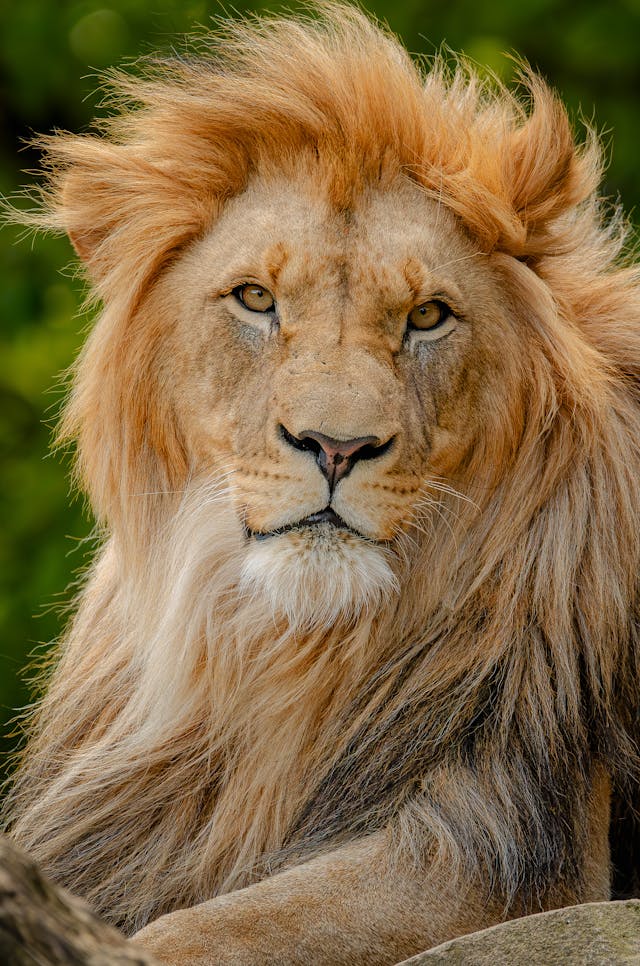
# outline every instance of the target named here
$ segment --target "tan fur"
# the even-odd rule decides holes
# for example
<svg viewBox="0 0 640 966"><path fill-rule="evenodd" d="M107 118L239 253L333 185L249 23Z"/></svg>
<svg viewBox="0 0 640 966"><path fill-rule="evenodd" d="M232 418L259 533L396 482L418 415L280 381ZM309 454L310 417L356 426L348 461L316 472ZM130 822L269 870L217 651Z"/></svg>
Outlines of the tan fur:
<svg viewBox="0 0 640 966"><path fill-rule="evenodd" d="M50 177L33 223L68 231L89 272L102 312L78 362L60 436L78 442L78 475L106 534L36 717L8 809L12 832L55 876L129 931L166 912L217 899L149 926L148 943L169 962L188 935L194 951L179 962L389 962L450 936L529 909L602 896L607 889L609 784L634 780L638 649L636 643L640 351L638 271L619 262L623 236L618 219L604 225L595 195L601 162L594 137L576 149L565 111L539 78L527 74L528 105L498 86L487 87L462 65L451 77L437 61L424 78L397 43L352 9L328 8L319 21L289 20L233 25L224 40L202 39L198 57L150 65L143 77L115 79L134 105L120 109L99 135L48 138ZM331 505L351 529L295 528L259 541L252 533L279 531L326 507L331 494L312 454L287 444L281 426L297 438L312 430L341 440L370 436L393 443L381 456L358 463L336 488ZM435 339L406 330L411 309L435 297L448 303L456 316L451 332ZM243 282L259 282L277 297L278 325L241 309L229 293Z"/></svg>

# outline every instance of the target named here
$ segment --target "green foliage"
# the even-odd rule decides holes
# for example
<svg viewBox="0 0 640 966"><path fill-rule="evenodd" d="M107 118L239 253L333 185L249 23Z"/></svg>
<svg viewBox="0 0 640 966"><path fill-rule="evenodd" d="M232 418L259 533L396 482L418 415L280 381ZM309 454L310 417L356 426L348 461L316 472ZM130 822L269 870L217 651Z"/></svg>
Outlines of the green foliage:
<svg viewBox="0 0 640 966"><path fill-rule="evenodd" d="M0 270L0 453L0 734L7 749L10 711L29 700L21 670L37 644L56 638L65 622L61 606L70 599L68 586L86 561L85 539L92 527L79 499L69 500L66 463L48 450L61 394L61 373L71 364L87 322L79 313L83 287L73 277L71 248L64 238L30 238L14 228L2 231ZM629 211L640 195L636 140L639 80L640 0L585 0L579 5L561 0L483 0L458 0L444 5L440 0L372 0L368 8L398 32L413 52L430 55L445 43L509 80L514 64L505 54L517 52L543 73L568 103L575 118L587 117L613 146L604 192L622 196ZM0 1L0 115L3 125L0 147L0 194L11 196L33 177L23 170L37 167L37 152L23 144L35 132L47 132L55 127L80 130L100 108L99 73L110 64L121 64L141 53L169 48L179 34L207 24L223 10L202 0L42 0Z"/></svg>

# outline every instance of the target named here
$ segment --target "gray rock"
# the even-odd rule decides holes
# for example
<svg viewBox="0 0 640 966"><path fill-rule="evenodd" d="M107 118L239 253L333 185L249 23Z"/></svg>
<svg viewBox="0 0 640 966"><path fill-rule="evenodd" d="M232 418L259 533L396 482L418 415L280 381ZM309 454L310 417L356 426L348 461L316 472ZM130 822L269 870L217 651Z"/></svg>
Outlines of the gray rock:
<svg viewBox="0 0 640 966"><path fill-rule="evenodd" d="M590 903L561 909L517 919L449 941L405 961L401 966L459 966L563 966L640 966L640 899L627 901Z"/></svg>
<svg viewBox="0 0 640 966"><path fill-rule="evenodd" d="M53 884L39 871L36 865L5 836L0 836L0 966L109 966L153 966L153 958L142 950L137 950L115 929L101 921L86 904Z"/></svg>

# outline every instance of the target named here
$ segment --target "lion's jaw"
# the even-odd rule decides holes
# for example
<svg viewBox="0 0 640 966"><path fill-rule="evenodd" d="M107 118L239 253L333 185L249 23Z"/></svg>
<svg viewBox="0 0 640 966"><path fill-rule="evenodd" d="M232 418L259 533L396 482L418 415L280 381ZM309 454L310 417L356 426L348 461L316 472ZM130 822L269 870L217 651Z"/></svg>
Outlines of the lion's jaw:
<svg viewBox="0 0 640 966"><path fill-rule="evenodd" d="M267 601L275 617L283 616L291 628L303 630L319 626L330 626L339 621L352 621L367 613L372 613L398 589L398 581L383 550L348 532L342 532L327 523L308 528L303 528L258 541L252 540L247 548L240 583L241 593Z"/></svg>

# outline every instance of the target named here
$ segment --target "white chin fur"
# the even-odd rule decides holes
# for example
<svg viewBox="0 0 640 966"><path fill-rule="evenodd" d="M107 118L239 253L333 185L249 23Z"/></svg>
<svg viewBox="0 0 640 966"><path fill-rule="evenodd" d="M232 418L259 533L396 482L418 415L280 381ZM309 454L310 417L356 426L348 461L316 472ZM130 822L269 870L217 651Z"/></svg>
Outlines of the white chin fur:
<svg viewBox="0 0 640 966"><path fill-rule="evenodd" d="M285 617L292 628L306 629L334 623L338 620L351 620L368 611L372 612L398 588L397 580L386 559L383 550L350 533L327 526L322 525L274 536L264 540L252 540L242 568L240 591L249 596L265 600L276 618Z"/></svg>

